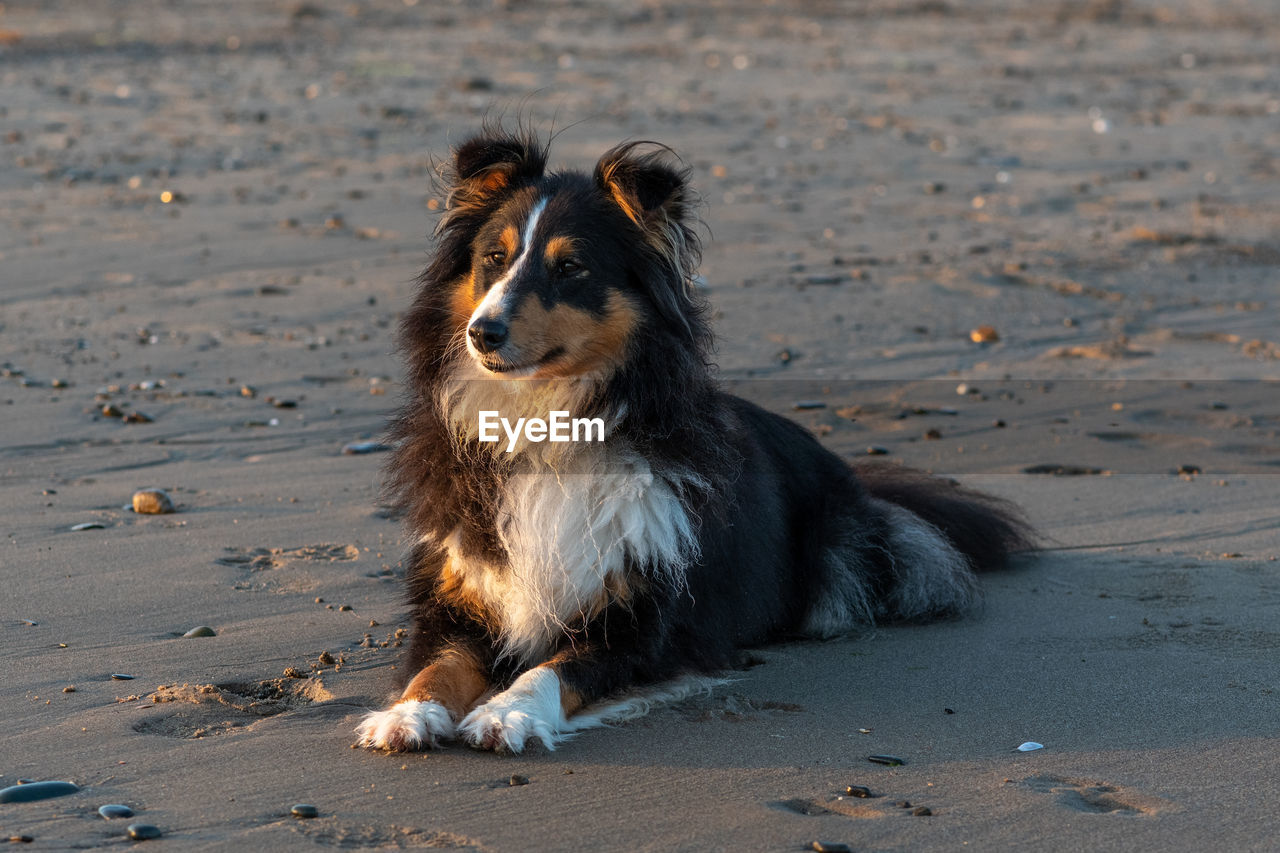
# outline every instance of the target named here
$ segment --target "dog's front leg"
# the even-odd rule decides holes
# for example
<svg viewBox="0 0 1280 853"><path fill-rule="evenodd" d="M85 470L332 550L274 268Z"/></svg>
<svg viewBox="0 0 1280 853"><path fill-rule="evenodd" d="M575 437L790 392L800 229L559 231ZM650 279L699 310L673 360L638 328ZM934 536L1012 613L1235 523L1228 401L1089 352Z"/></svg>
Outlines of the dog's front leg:
<svg viewBox="0 0 1280 853"><path fill-rule="evenodd" d="M358 727L359 745L396 751L435 747L454 736L457 723L488 689L488 679L479 651L466 642L453 642L443 646L411 680L391 707L386 710L369 713Z"/></svg>
<svg viewBox="0 0 1280 853"><path fill-rule="evenodd" d="M520 674L510 686L470 712L458 726L458 739L475 747L520 753L533 738L551 750L578 729L571 718L578 709L619 691L671 677L678 670L678 662L668 654L662 620L658 619L656 603L651 600L609 607L584 628L567 637L560 651L548 660Z"/></svg>
<svg viewBox="0 0 1280 853"><path fill-rule="evenodd" d="M356 729L361 746L397 751L434 747L454 737L457 724L489 688L489 668L493 655L491 643L486 642L483 628L443 602L439 590L444 557L440 550L424 545L416 549L410 560L410 589L416 606L409 645L402 661L411 675L398 698L387 710L369 713Z"/></svg>

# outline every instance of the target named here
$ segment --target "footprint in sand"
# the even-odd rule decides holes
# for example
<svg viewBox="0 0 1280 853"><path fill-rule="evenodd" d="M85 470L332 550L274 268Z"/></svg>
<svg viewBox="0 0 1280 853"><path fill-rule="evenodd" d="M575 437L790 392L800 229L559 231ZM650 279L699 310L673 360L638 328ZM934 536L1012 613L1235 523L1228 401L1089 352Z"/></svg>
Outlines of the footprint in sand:
<svg viewBox="0 0 1280 853"><path fill-rule="evenodd" d="M251 548L227 547L223 556L214 560L218 564L242 569L245 573L233 584L234 588L245 591L309 592L317 586L318 580L303 570L307 563L355 561L359 555L358 546L326 543L288 548L275 548L259 547ZM264 579L260 572L277 572L278 576Z"/></svg>
<svg viewBox="0 0 1280 853"><path fill-rule="evenodd" d="M385 826L364 826L348 823L326 821L322 819L300 823L294 821L289 824L292 830L307 837L314 845L344 848L373 849L445 849L479 851L486 848L478 841L456 833L427 831L393 825Z"/></svg>
<svg viewBox="0 0 1280 853"><path fill-rule="evenodd" d="M331 699L332 695L317 678L299 679L277 678L259 682L162 686L148 698L155 706L165 706L165 712L147 717L132 726L136 732L183 739L196 739L208 736L226 734L245 728L264 718L278 715L316 702Z"/></svg>
<svg viewBox="0 0 1280 853"><path fill-rule="evenodd" d="M708 696L700 696L685 700L672 706L675 711L682 714L687 720L695 722L706 722L717 720L736 722L752 721L760 717L778 713L800 713L805 710L803 706L796 703L768 700L753 699L739 694L713 694Z"/></svg>
<svg viewBox="0 0 1280 853"><path fill-rule="evenodd" d="M1037 793L1052 794L1057 805L1079 812L1097 814L1151 815L1167 807L1168 803L1156 797L1100 782L1065 778L1052 775L1039 775L1026 778L1021 785Z"/></svg>
<svg viewBox="0 0 1280 853"><path fill-rule="evenodd" d="M294 548L249 548L227 547L225 556L215 559L217 563L228 566L245 567L253 571L267 570L281 567L292 561L334 562L356 560L360 551L355 545L330 544L302 545Z"/></svg>

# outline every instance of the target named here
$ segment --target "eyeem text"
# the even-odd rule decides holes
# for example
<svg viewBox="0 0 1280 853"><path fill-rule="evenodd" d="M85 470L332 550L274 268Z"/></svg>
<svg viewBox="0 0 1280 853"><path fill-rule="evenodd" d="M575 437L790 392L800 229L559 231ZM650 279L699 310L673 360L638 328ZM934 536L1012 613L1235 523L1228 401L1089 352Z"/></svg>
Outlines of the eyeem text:
<svg viewBox="0 0 1280 853"><path fill-rule="evenodd" d="M479 441L484 442L496 442L500 440L499 425L507 440L506 453L514 452L522 432L527 442L536 443L544 441L559 442L600 442L604 441L605 427L603 418L571 418L568 411L554 410L549 413L548 419L519 417L513 426L507 418L501 417L498 411L482 409L479 413Z"/></svg>

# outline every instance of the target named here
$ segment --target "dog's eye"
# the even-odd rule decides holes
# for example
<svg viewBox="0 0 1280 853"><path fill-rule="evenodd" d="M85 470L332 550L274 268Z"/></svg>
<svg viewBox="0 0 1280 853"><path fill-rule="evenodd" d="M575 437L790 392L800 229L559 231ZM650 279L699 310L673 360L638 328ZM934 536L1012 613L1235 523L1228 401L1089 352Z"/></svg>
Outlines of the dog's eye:
<svg viewBox="0 0 1280 853"><path fill-rule="evenodd" d="M576 261L571 259L566 259L559 262L556 267L557 273L562 276L567 277L576 275L583 271L584 267Z"/></svg>
<svg viewBox="0 0 1280 853"><path fill-rule="evenodd" d="M505 262L506 256L505 252L497 251L487 253L484 257L487 263L493 266L500 266Z"/></svg>

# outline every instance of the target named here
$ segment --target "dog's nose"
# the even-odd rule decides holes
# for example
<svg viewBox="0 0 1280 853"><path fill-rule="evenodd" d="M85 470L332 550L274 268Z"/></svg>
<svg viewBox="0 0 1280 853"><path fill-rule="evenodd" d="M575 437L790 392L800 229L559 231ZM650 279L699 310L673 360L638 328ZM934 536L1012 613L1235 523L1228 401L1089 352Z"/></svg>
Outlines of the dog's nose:
<svg viewBox="0 0 1280 853"><path fill-rule="evenodd" d="M496 351L507 341L509 334L508 326L500 320L484 319L472 323L468 329L468 334L472 344L478 351L486 353Z"/></svg>

